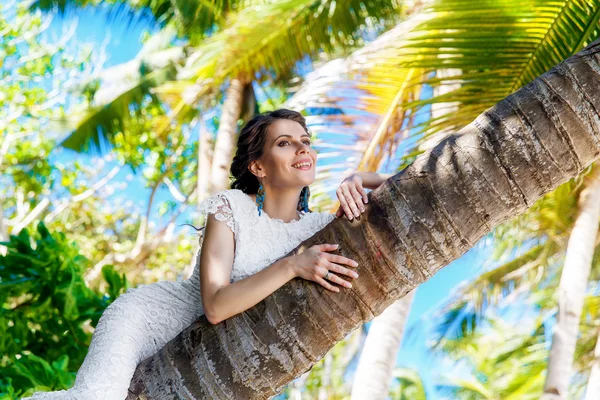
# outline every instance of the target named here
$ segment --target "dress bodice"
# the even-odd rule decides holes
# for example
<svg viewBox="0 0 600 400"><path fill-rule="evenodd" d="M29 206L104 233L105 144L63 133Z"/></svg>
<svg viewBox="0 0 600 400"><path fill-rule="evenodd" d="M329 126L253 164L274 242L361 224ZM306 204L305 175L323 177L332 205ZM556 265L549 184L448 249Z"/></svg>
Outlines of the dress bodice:
<svg viewBox="0 0 600 400"><path fill-rule="evenodd" d="M235 243L235 253L231 276L232 282L254 274L288 253L304 240L312 236L336 218L334 214L323 212L301 212L300 219L287 222L280 219L271 217L263 211L261 216L258 215L258 210L254 200L249 195L238 189L229 189L220 192L203 201L199 207L199 211L205 215L210 213L214 214L216 219L225 222L234 233ZM197 262L192 278L198 278L199 270ZM201 250L203 238L199 244Z"/></svg>

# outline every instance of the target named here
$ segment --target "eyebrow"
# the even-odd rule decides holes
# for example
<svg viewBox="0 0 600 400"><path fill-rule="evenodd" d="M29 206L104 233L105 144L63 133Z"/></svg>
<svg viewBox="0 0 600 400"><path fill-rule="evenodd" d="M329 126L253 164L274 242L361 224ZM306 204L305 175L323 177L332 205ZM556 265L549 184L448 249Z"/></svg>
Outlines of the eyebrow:
<svg viewBox="0 0 600 400"><path fill-rule="evenodd" d="M276 142L279 138L284 137L288 137L292 138L292 136L287 134L283 134L279 136L273 141ZM310 138L311 138L311 135L310 135L306 133L301 136L301 137L305 137L306 136Z"/></svg>

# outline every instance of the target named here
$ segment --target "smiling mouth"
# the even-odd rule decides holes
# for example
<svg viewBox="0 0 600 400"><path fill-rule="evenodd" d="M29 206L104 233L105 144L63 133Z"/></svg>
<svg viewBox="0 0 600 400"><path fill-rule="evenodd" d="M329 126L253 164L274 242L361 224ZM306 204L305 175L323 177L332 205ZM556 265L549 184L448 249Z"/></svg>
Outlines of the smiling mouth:
<svg viewBox="0 0 600 400"><path fill-rule="evenodd" d="M312 163L311 163L307 165L306 164L301 166L292 166L293 168L303 170L310 170L312 167Z"/></svg>

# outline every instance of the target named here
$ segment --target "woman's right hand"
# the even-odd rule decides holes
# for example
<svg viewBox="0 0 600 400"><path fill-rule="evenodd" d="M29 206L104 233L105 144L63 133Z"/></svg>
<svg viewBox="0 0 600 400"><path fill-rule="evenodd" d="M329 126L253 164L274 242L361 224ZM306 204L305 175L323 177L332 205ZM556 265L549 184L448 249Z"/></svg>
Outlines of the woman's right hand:
<svg viewBox="0 0 600 400"><path fill-rule="evenodd" d="M359 266L357 262L343 256L327 253L327 251L334 251L338 249L339 244L319 244L311 247L301 253L288 258L293 270L294 276L319 283L326 288L332 291L339 292L339 288L330 284L328 281L334 282L345 287L353 287L349 282L336 275L336 273L345 275L354 278L358 277L357 273L341 265L343 264L353 267ZM329 272L327 280L323 277Z"/></svg>

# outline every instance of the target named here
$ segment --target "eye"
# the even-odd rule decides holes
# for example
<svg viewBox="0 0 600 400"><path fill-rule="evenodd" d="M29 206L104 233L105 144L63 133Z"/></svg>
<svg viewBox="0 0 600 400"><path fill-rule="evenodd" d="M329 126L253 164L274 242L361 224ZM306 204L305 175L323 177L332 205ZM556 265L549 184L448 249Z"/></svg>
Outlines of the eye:
<svg viewBox="0 0 600 400"><path fill-rule="evenodd" d="M311 146L311 141L307 139L303 140L303 143L308 144L306 145ZM280 146L284 143L288 143L289 145L289 141L285 140L281 140L283 141L279 142L278 146L281 147L283 146Z"/></svg>

